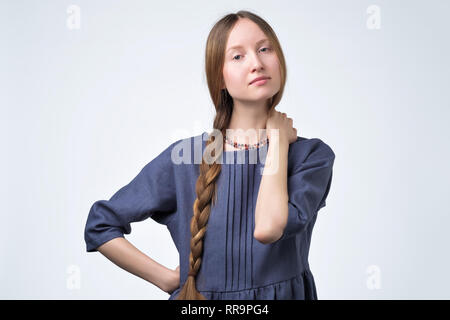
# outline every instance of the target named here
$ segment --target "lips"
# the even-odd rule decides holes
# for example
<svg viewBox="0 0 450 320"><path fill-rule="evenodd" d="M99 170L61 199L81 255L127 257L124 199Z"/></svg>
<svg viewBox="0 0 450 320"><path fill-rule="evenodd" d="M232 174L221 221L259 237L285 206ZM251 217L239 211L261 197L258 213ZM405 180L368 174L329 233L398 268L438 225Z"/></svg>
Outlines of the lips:
<svg viewBox="0 0 450 320"><path fill-rule="evenodd" d="M266 79L270 79L270 77L264 76L260 76L262 77L258 77L252 80L250 83L251 84L257 81Z"/></svg>

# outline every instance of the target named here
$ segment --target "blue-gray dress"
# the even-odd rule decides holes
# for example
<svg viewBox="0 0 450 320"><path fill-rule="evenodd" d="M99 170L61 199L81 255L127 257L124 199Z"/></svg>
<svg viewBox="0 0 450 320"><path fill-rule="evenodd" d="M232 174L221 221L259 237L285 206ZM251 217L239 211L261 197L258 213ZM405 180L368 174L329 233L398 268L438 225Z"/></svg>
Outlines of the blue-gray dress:
<svg viewBox="0 0 450 320"><path fill-rule="evenodd" d="M289 145L288 158L288 221L281 239L269 244L263 244L254 238L254 212L268 146L247 150L224 151L221 157L222 169L217 181L217 200L211 211L203 244L202 264L196 277L196 289L210 300L241 300L318 299L313 275L309 267L308 256L312 232L319 210L325 206L332 179L332 171L335 155L331 148L320 139L297 137L296 141ZM91 206L85 228L85 239L87 252L95 252L100 245L116 237L123 237L131 232L131 223L151 218L158 223L166 225L179 253L180 277L180 287L170 295L169 300L175 299L187 278L191 238L190 223L193 213L193 203L196 198L195 187L199 172L199 165L209 133L204 132L199 135L176 141L143 167L134 179L120 189L108 200L98 200ZM177 161L184 156L184 162Z"/></svg>

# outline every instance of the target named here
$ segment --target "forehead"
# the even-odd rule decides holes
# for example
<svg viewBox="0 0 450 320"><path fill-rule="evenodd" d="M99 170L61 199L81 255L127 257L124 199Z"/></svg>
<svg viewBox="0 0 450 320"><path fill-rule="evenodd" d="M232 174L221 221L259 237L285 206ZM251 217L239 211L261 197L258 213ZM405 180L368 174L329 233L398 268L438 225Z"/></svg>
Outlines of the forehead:
<svg viewBox="0 0 450 320"><path fill-rule="evenodd" d="M237 22L230 32L227 42L227 48L233 47L233 46L250 44L251 45L262 39L267 38L267 37L257 24L252 21L248 19L241 19L237 21Z"/></svg>

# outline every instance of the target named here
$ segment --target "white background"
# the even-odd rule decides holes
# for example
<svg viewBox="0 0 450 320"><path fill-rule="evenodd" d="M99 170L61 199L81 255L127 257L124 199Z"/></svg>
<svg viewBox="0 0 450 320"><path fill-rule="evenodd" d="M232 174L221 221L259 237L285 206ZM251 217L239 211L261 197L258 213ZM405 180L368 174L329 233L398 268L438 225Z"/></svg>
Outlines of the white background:
<svg viewBox="0 0 450 320"><path fill-rule="evenodd" d="M449 239L449 134L450 81L448 1L183 1L10 1L0 1L0 90L2 155L0 169L6 183L1 183L0 299L168 299L169 295L153 285L119 268L99 253L87 253L83 236L88 211L95 200L109 198L136 175L140 169L174 141L210 130L215 112L207 87L204 71L204 53L207 35L216 21L226 14L246 9L258 14L273 27L281 43L288 66L288 79L283 98L277 109L292 117L299 136L323 139L336 153L331 191L315 225L309 259L320 299L449 299L450 276ZM142 251L173 270L178 264L178 253L166 228L149 219L132 225L133 232L125 237ZM72 3L80 8L80 29L71 29L66 25L71 15L66 11ZM367 24L374 15L366 11L373 4L380 9L380 29L372 29Z"/></svg>

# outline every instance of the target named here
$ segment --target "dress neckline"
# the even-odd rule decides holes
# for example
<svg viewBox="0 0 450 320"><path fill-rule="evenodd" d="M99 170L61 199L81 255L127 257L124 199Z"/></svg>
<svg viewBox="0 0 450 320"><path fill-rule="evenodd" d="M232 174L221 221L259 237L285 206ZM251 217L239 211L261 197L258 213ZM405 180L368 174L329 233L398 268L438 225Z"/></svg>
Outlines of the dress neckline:
<svg viewBox="0 0 450 320"><path fill-rule="evenodd" d="M268 150L269 142L257 148L249 149L227 150L222 150L221 158L222 160L221 164L229 165L240 164L261 164L265 162L266 155ZM209 132L204 132L202 137L207 137ZM203 147L205 149L206 141L202 139Z"/></svg>

